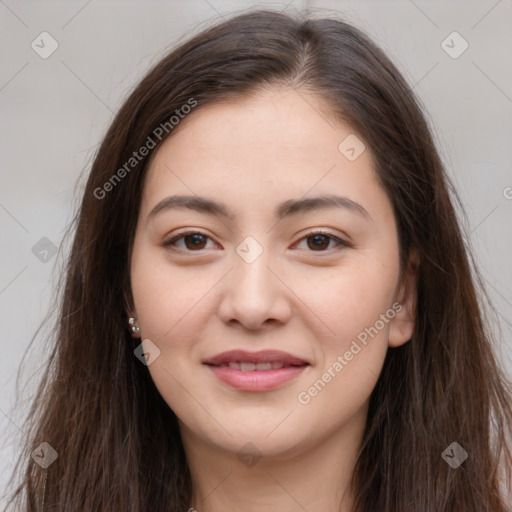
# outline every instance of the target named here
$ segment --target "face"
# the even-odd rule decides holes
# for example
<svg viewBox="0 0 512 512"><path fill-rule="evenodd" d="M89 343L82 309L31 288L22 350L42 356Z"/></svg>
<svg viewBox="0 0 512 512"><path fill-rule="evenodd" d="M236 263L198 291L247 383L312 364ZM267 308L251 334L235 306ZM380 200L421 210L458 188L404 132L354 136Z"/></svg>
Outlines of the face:
<svg viewBox="0 0 512 512"><path fill-rule="evenodd" d="M176 132L153 155L145 182L131 261L131 276L134 310L146 353L151 354L148 369L162 397L177 415L184 437L235 454L249 441L268 457L281 457L308 449L366 415L369 397L375 385L388 348L401 345L410 338L413 328L414 292L410 279L399 280L399 248L397 230L390 200L377 181L369 148L364 150L362 137L355 135L350 126L330 121L325 113L329 106L309 92L274 88L259 93L252 98L200 108L184 119Z"/></svg>

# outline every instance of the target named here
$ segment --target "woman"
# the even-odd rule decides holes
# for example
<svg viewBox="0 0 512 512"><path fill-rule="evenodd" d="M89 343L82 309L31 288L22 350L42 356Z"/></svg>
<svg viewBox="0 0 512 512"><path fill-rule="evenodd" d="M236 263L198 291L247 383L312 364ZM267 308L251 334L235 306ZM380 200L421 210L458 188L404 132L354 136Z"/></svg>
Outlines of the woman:
<svg viewBox="0 0 512 512"><path fill-rule="evenodd" d="M462 236L449 191L450 185L419 104L395 66L362 32L340 20L294 17L274 12L261 11L237 16L199 34L166 56L139 84L114 119L94 161L75 226L54 349L30 417L30 442L20 463L26 473L12 501L25 510L136 511L301 510L367 512L436 511L506 512L510 497L511 388L498 365L477 293L484 293Z"/></svg>

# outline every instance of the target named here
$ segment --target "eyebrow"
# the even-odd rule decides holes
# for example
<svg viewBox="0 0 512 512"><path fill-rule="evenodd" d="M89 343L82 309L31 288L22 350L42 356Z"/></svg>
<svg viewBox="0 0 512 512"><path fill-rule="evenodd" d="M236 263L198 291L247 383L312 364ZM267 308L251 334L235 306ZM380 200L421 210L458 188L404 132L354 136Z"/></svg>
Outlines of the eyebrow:
<svg viewBox="0 0 512 512"><path fill-rule="evenodd" d="M296 200L292 199L279 204L275 211L275 217L279 220L292 216L315 210L330 208L343 208L368 220L372 220L371 216L365 208L360 204L346 197L330 194L326 194L317 197L300 199ZM184 208L202 213L218 216L233 220L236 216L228 208L225 204L203 197L191 195L175 195L164 198L155 206L148 215L148 221L161 212L177 208Z"/></svg>

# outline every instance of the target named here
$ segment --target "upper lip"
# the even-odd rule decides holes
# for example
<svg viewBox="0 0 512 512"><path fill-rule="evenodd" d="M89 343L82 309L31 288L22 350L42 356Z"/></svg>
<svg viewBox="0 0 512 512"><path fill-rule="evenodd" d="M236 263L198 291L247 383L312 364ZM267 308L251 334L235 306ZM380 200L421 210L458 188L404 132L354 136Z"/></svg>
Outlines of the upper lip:
<svg viewBox="0 0 512 512"><path fill-rule="evenodd" d="M216 355L203 361L203 364L212 365L219 365L228 364L231 362L247 362L256 364L261 363L281 362L285 365L304 365L309 364L305 360L282 351L272 350L264 350L256 352L250 352L242 350L231 350Z"/></svg>

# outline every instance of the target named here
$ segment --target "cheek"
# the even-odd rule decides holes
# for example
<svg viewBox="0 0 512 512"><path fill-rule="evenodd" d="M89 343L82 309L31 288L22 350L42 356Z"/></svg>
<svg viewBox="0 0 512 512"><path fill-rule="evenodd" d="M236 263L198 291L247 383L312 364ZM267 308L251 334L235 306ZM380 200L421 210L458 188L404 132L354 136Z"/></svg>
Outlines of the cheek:
<svg viewBox="0 0 512 512"><path fill-rule="evenodd" d="M321 362L307 383L302 388L296 398L299 406L313 416L318 415L322 417L326 425L338 425L354 414L366 403L375 386L387 353L389 328L396 312L392 307L398 270L398 265L385 265L382 261L370 258L357 265L350 265L350 271L345 272L339 271L332 275L328 286L322 286L322 294L316 297L316 311L328 326L329 333L317 338Z"/></svg>
<svg viewBox="0 0 512 512"><path fill-rule="evenodd" d="M398 265L386 265L378 261L368 259L335 271L324 281L317 283L314 291L309 291L309 300L308 304L322 320L326 327L322 332L326 333L322 338L322 346L325 354L344 350L358 335L378 322L379 339L387 338L389 322L394 315L392 310L383 325L379 320L382 314L386 314L392 305L398 272Z"/></svg>
<svg viewBox="0 0 512 512"><path fill-rule="evenodd" d="M309 379L300 390L296 397L299 409L308 415L321 417L322 421L334 428L346 421L365 405L375 386L387 353L389 328L396 311L392 307L395 272L382 273L382 267L377 266L352 267L350 273L340 274L330 280L329 286L318 300L317 311L332 332L317 338L321 361Z"/></svg>
<svg viewBox="0 0 512 512"><path fill-rule="evenodd" d="M192 369L199 356L195 357L194 347L204 331L204 325L209 315L206 310L208 306L208 292L218 279L211 273L201 276L201 271L180 268L170 265L166 258L153 249L142 248L135 252L132 259L131 278L132 290L135 308L141 331L141 336L144 340L148 339L158 347L158 355L147 368L156 387L171 409L180 417L201 417L201 412L195 409L195 403L188 393L193 393L198 382L194 382Z"/></svg>
<svg viewBox="0 0 512 512"><path fill-rule="evenodd" d="M158 250L144 248L134 252L131 271L131 280L133 297L136 311L143 337L153 339L157 344L167 346L170 339L183 345L183 337L176 334L184 331L188 333L193 332L198 319L204 311L208 292L218 278L210 272L204 273L197 269L176 267L170 264L164 253Z"/></svg>

